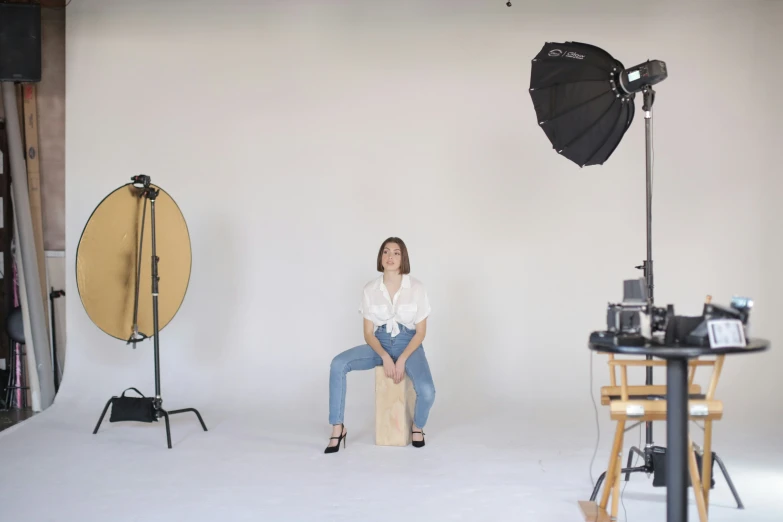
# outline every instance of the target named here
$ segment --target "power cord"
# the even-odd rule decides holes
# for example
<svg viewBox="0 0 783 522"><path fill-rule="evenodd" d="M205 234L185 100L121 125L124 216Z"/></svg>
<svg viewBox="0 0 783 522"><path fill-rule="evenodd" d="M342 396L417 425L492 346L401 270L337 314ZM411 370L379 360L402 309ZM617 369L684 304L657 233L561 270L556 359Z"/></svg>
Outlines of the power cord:
<svg viewBox="0 0 783 522"><path fill-rule="evenodd" d="M626 481L623 487L621 492L620 499L624 512L624 518L627 522L628 518L627 517L627 511L625 506L623 497L626 486L627 488L628 481ZM640 422L639 427L639 442L637 447L641 448L642 444L642 432L641 428L642 424ZM636 463L638 456L637 454L633 459L632 467L636 467Z"/></svg>
<svg viewBox="0 0 783 522"><path fill-rule="evenodd" d="M599 414L593 391L593 358L594 352L590 350L590 396L594 407L596 424L597 437L596 444L589 468L590 481L593 488L595 487L595 481L592 472L594 462L600 443L600 431ZM625 520L627 521L627 510L624 503L624 493L628 483L626 480L621 492L620 500L623 507ZM639 442L637 447L642 447L642 425L640 422L639 427ZM633 462L632 467L636 466L638 455L635 455Z"/></svg>
<svg viewBox="0 0 783 522"><path fill-rule="evenodd" d="M600 442L600 433L599 414L593 391L593 358L594 352L589 349L590 359L590 396L594 407L597 435L596 444L589 468L589 473L592 487L595 488L595 481L593 478L592 471L595 458L596 457Z"/></svg>

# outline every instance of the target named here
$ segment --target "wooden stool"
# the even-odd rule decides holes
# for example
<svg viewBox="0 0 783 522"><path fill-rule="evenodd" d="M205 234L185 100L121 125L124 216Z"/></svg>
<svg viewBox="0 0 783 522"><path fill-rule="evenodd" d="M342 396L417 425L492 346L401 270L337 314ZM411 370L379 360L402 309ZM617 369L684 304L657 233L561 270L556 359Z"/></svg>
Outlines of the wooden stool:
<svg viewBox="0 0 783 522"><path fill-rule="evenodd" d="M383 366L377 366L375 370L375 431L376 445L387 446L406 446L411 443L411 433L416 396L411 380L405 375L400 383L395 384L393 380L385 376Z"/></svg>

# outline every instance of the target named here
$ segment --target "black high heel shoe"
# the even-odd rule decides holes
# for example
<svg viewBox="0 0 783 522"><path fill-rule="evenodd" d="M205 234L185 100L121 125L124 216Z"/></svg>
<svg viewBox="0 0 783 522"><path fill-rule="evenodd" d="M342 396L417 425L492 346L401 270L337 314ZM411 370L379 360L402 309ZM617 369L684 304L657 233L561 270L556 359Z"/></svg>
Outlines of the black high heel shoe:
<svg viewBox="0 0 783 522"><path fill-rule="evenodd" d="M330 440L337 439L338 443L334 446L327 446L324 452L326 454L338 452L339 450L340 442L342 442L344 448L346 447L347 433L345 430L344 425L341 424L342 428L340 437L331 437Z"/></svg>
<svg viewBox="0 0 783 522"><path fill-rule="evenodd" d="M423 447L425 446L424 435L425 435L423 431L413 431L412 429L412 433L419 433L423 436L421 441L416 441L412 440L411 442L413 446L414 447L418 448Z"/></svg>

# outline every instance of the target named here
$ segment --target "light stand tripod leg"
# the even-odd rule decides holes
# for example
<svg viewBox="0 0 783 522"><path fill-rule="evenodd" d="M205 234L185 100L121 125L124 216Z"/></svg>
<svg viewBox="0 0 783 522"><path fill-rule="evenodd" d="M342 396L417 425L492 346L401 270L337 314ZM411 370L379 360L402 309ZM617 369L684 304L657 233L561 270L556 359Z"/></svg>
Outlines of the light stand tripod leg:
<svg viewBox="0 0 783 522"><path fill-rule="evenodd" d="M111 404L113 399L109 399L106 404L98 421L93 432L93 434L97 434L97 433L102 422Z"/></svg>
<svg viewBox="0 0 783 522"><path fill-rule="evenodd" d="M592 493L590 497L590 501L594 502L596 499L606 475L606 471L603 471L597 480Z"/></svg>
<svg viewBox="0 0 783 522"><path fill-rule="evenodd" d="M597 480L590 498L590 501L595 501L600 490L600 488L605 478L606 473L604 470L601 474ZM625 473L627 482L630 473L645 472L647 471L647 468L642 466L643 467L630 467L622 469L620 473Z"/></svg>
<svg viewBox="0 0 783 522"><path fill-rule="evenodd" d="M170 449L172 448L170 428L169 417L168 413L164 410L160 409L162 410L158 410L159 414L163 416L165 421L168 448Z"/></svg>
<svg viewBox="0 0 783 522"><path fill-rule="evenodd" d="M738 509L744 509L744 506L739 496L723 462L717 454L713 452L713 457L718 464L736 501Z"/></svg>
<svg viewBox="0 0 783 522"><path fill-rule="evenodd" d="M170 415L186 412L194 412L202 426L204 431L208 431L206 426L199 412L194 408L186 408L182 409L174 410L167 413Z"/></svg>
<svg viewBox="0 0 783 522"><path fill-rule="evenodd" d="M631 467L633 463L633 458L635 454L641 457L646 462L646 454L636 447L632 447L629 452L627 462L627 469L625 479L627 483L630 479Z"/></svg>

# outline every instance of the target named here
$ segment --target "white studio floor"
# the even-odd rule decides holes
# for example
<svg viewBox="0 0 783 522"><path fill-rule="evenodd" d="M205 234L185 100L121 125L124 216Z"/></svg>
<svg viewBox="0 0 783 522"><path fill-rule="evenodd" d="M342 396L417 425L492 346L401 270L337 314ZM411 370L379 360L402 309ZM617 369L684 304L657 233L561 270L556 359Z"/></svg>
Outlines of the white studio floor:
<svg viewBox="0 0 783 522"><path fill-rule="evenodd" d="M91 435L101 409L75 412L58 403L48 410L0 434L0 520L29 522L64 521L250 521L303 520L388 521L413 520L432 521L477 520L582 521L576 501L588 499L592 488L588 469L595 447L595 430L558 430L558 434L542 434L532 423L512 422L504 415L462 423L432 416L425 449L375 447L371 418L362 424L349 425L348 448L334 455L323 455L328 428L316 420L284 422L278 414L266 416L261 411L226 413L214 407L198 407L210 431L204 433L191 413L172 417L173 450L166 447L164 424L108 423L108 414L98 435ZM711 521L780 521L783 517L783 450L780 445L755 442L716 448L729 470L747 509L737 510L725 481L718 475L711 497ZM624 491L619 520L658 522L665 520L665 488L653 488L651 479L635 474ZM604 466L611 435L602 430L601 443L592 471L595 478ZM638 441L638 429L627 433L626 448ZM698 520L695 505L691 501L690 520Z"/></svg>

